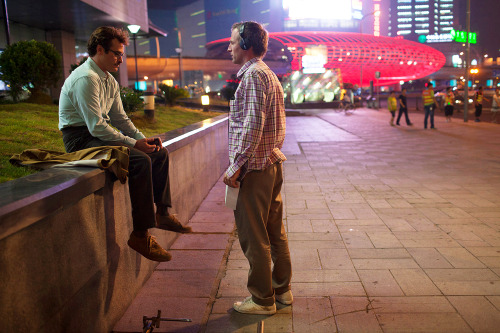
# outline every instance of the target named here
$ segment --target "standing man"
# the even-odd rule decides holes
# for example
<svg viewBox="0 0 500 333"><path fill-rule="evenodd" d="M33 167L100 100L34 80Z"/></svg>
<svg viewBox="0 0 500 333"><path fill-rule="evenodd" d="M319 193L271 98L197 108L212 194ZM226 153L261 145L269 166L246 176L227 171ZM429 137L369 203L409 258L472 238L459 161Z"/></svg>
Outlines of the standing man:
<svg viewBox="0 0 500 333"><path fill-rule="evenodd" d="M407 98L406 94L407 90L406 88L403 88L399 97L398 96L399 102L399 111L396 123L396 125L400 126L400 120L402 115L404 113L407 126L411 126L413 125L410 120L408 114L407 102Z"/></svg>
<svg viewBox="0 0 500 333"><path fill-rule="evenodd" d="M429 82L427 85L427 88L423 90L422 95L425 113L424 124L424 129L427 129L428 119L430 116L430 128L432 129L436 129L434 125L434 110L436 105L437 105L434 94L433 88L433 84Z"/></svg>
<svg viewBox="0 0 500 333"><path fill-rule="evenodd" d="M483 88L481 85L476 92L475 97L474 95L475 115L475 122L480 122L480 117L482 113L482 106L483 100L485 100L490 101L484 97L483 92Z"/></svg>
<svg viewBox="0 0 500 333"><path fill-rule="evenodd" d="M100 27L93 32L87 43L89 57L85 62L72 72L63 85L60 96L59 109L59 128L63 134L63 141L67 152L72 152L88 148L108 145L115 146L119 145L128 147L130 151L129 160L129 189L132 208L133 230L128 241L130 247L148 259L161 262L171 260L171 255L161 247L149 233L148 229L154 227L183 233L191 232L191 228L185 227L172 215L168 214L168 207L171 207L171 200L168 169L169 163L168 151L162 147L161 140L147 139L134 125L124 111L120 95L120 88L117 82L109 72L116 72L123 61L124 53L124 45L128 45L128 32L112 27Z"/></svg>
<svg viewBox="0 0 500 333"><path fill-rule="evenodd" d="M445 104L444 111L445 109L446 122L451 122L452 116L453 116L454 106L455 96L452 90L451 91L451 87L447 87L446 92L444 97L445 99Z"/></svg>
<svg viewBox="0 0 500 333"><path fill-rule="evenodd" d="M241 247L250 265L247 286L251 296L240 302L234 303L233 308L240 313L272 315L276 312L275 300L286 305L291 304L293 300L290 288L291 274L291 263L287 237L282 220L283 206L280 193L283 180L282 163L286 158L280 150L285 138L285 123L284 93L277 77L262 60L267 50L268 42L268 33L258 22L246 22L233 24L228 52L232 55L232 62L242 66L237 75L241 82L235 93L235 99L231 101L229 119L229 152L230 164L224 176L224 183L231 187L240 188L234 215Z"/></svg>

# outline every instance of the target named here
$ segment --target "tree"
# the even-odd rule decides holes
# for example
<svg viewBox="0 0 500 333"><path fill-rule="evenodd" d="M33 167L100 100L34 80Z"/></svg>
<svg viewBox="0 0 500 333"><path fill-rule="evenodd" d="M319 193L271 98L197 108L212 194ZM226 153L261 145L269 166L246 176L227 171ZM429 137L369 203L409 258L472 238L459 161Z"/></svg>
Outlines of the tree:
<svg viewBox="0 0 500 333"><path fill-rule="evenodd" d="M45 42L32 40L30 41L20 41L8 46L0 56L0 79L7 83L10 87L10 93L14 101L18 101L23 89L28 89L31 93L32 98L43 94L43 90L51 86L55 86L61 75L61 56L52 44Z"/></svg>

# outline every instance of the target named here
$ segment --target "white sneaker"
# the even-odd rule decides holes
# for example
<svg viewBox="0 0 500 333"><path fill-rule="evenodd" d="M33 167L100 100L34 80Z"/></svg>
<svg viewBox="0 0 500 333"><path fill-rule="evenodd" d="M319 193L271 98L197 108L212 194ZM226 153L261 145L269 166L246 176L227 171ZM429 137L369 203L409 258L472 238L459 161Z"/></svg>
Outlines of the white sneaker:
<svg viewBox="0 0 500 333"><path fill-rule="evenodd" d="M251 296L250 296L246 298L241 302L235 302L233 305L234 310L241 313L249 314L268 315L272 315L276 313L276 305L274 304L271 306L263 306L259 305L254 302L253 301Z"/></svg>
<svg viewBox="0 0 500 333"><path fill-rule="evenodd" d="M292 304L293 300L293 296L291 290L288 290L288 291L282 294L278 295L276 293L275 297L276 301L280 302L281 304L288 305Z"/></svg>

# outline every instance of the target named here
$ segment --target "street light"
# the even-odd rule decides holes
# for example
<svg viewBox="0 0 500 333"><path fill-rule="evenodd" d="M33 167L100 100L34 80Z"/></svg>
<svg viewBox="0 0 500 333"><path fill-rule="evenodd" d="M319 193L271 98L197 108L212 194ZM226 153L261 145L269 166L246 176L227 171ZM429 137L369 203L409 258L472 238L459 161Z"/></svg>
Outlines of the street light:
<svg viewBox="0 0 500 333"><path fill-rule="evenodd" d="M128 28L129 30L132 34L134 46L134 50L135 68L136 73L135 82L135 89L137 90L139 89L138 80L138 70L137 57L136 42L136 38L137 34L140 29L140 26L138 25L128 25Z"/></svg>
<svg viewBox="0 0 500 333"><path fill-rule="evenodd" d="M469 39L470 25L470 0L466 0L466 27L467 39L466 46L465 75L464 98L464 122L468 122L468 101L469 97L468 88L469 75L470 57L470 43Z"/></svg>
<svg viewBox="0 0 500 333"><path fill-rule="evenodd" d="M182 59L182 38L180 28L174 28L174 30L177 30L178 34L178 39L179 47L175 49L179 56L179 84L181 89L182 89L184 85L183 78Z"/></svg>
<svg viewBox="0 0 500 333"><path fill-rule="evenodd" d="M373 15L378 15L380 14L380 10L376 10L372 12L364 15L361 19L360 22L360 33L361 37L360 52L360 78L360 93L361 100L360 102L362 107L363 105L362 93L363 67L363 59L361 59L361 54L363 39L362 25L362 21L367 17Z"/></svg>

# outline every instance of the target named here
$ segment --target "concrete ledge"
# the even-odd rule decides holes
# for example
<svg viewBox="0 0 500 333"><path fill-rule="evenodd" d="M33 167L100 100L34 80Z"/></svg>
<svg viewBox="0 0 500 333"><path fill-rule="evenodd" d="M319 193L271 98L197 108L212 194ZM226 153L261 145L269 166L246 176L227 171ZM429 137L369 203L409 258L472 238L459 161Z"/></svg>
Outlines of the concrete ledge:
<svg viewBox="0 0 500 333"><path fill-rule="evenodd" d="M0 332L106 332L111 330L154 270L156 263L147 260L128 248L126 243L132 230L131 211L127 184L123 185L111 175L95 168L73 168L69 169L50 169L0 185L0 297ZM227 166L228 161L227 144L227 117L224 115L162 136L171 155L170 171L173 209L184 223L191 217ZM176 238L175 233L152 229L160 244L168 248Z"/></svg>

